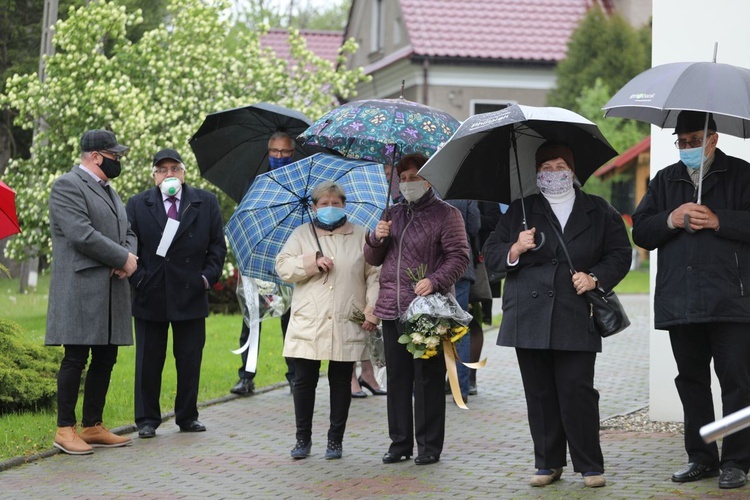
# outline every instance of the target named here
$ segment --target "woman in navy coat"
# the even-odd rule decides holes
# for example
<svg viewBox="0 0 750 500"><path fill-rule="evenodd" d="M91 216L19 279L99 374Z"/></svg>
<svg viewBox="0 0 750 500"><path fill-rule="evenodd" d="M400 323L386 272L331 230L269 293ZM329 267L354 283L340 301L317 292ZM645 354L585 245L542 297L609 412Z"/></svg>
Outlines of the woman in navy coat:
<svg viewBox="0 0 750 500"><path fill-rule="evenodd" d="M507 273L503 294L503 317L497 345L515 347L525 390L530 428L534 444L536 473L529 483L534 486L544 486L558 479L566 463L566 444L570 449L574 470L584 475L584 485L594 487L605 485L603 458L599 441L599 395L593 385L596 353L601 351L601 338L595 329L585 292L598 287L608 292L627 274L631 260L631 247L621 215L602 198L583 193L574 183L574 159L572 151L564 145L545 143L536 151L537 181L541 194L525 197L528 230L524 230L521 200L513 202L484 246L487 269ZM574 263L568 263L560 242L552 229L553 225L563 238ZM533 251L542 231L547 241L537 251ZM570 267L578 271L572 277Z"/></svg>

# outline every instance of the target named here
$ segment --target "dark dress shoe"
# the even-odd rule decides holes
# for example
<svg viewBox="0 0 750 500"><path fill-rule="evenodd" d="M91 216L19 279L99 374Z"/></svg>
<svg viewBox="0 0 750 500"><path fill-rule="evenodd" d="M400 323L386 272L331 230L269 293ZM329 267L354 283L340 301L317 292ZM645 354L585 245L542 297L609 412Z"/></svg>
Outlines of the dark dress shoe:
<svg viewBox="0 0 750 500"><path fill-rule="evenodd" d="M719 480L719 487L722 489L729 489L743 487L747 481L746 473L741 469L734 467L727 467L723 469L722 468Z"/></svg>
<svg viewBox="0 0 750 500"><path fill-rule="evenodd" d="M439 461L440 457L436 455L424 455L422 456L417 456L414 461L416 465L426 465L433 464Z"/></svg>
<svg viewBox="0 0 750 500"><path fill-rule="evenodd" d="M686 482L690 482L699 480L705 477L715 477L719 475L719 469L710 467L699 463L689 463L685 468L677 472L672 475L672 481L681 483Z"/></svg>
<svg viewBox="0 0 750 500"><path fill-rule="evenodd" d="M195 420L179 426L180 430L183 432L202 432L206 431L206 427L198 420Z"/></svg>
<svg viewBox="0 0 750 500"><path fill-rule="evenodd" d="M249 379L240 379L235 386L233 386L230 390L231 393L239 395L248 395L253 393L255 389L255 385L253 380Z"/></svg>
<svg viewBox="0 0 750 500"><path fill-rule="evenodd" d="M387 452L383 455L382 460L384 464L390 464L399 462L410 459L410 455Z"/></svg>
<svg viewBox="0 0 750 500"><path fill-rule="evenodd" d="M361 391L352 392L351 395L352 398L366 398L367 396L367 394L363 391L359 390Z"/></svg>
<svg viewBox="0 0 750 500"><path fill-rule="evenodd" d="M312 442L298 439L294 447L291 451L291 457L295 459L305 459L310 455L311 451Z"/></svg>
<svg viewBox="0 0 750 500"><path fill-rule="evenodd" d="M387 391L381 389L377 389L373 388L370 384L363 380L361 376L360 378L359 376L358 381L360 385L361 386L369 390L372 394L376 396L383 395L387 395Z"/></svg>
<svg viewBox="0 0 750 500"><path fill-rule="evenodd" d="M143 439L151 438L155 437L156 433L156 431L155 427L149 424L147 424L139 428L138 434L140 438L145 438Z"/></svg>

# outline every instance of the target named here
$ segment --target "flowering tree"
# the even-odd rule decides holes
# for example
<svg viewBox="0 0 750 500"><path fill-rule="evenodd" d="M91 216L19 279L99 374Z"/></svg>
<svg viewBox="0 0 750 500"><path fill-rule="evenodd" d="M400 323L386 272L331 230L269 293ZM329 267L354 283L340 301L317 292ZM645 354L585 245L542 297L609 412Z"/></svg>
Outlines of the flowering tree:
<svg viewBox="0 0 750 500"><path fill-rule="evenodd" d="M258 31L231 29L222 0L169 0L167 23L146 32L135 44L126 36L143 22L141 11L130 12L112 2L97 0L70 12L68 18L56 24L54 42L56 53L47 60L47 79L41 84L36 74L16 75L8 79L5 94L0 95L0 105L18 110L17 124L29 129L41 120L45 125L35 139L31 159L11 161L4 180L17 190L17 208L23 232L12 240L5 251L13 258L48 254L50 249L47 202L52 182L77 162L79 155L79 137L90 128L107 128L113 130L120 141L132 148L114 185L124 199L150 186L151 157L158 148L171 147L180 150L187 161L191 184L215 190L198 176L196 166L188 158L188 141L207 113L262 101L275 102L301 111L315 119L336 104L336 96L349 97L358 81L364 78L361 70L347 71L313 55L296 32L290 34L292 62L277 59L272 51L260 47ZM354 50L353 42L347 42L341 52Z"/></svg>

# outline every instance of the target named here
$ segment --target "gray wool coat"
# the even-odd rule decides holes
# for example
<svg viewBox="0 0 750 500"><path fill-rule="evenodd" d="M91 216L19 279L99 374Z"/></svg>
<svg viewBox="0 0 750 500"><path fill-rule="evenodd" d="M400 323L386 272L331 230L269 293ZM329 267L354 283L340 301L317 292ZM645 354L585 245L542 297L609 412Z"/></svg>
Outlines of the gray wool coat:
<svg viewBox="0 0 750 500"><path fill-rule="evenodd" d="M128 252L136 253L137 239L130 227L124 205L118 195L110 185L111 196L86 172L75 165L72 171L61 176L54 182L49 198L49 213L53 255L45 345L133 345L129 280L110 275L113 268L122 268L127 260Z"/></svg>

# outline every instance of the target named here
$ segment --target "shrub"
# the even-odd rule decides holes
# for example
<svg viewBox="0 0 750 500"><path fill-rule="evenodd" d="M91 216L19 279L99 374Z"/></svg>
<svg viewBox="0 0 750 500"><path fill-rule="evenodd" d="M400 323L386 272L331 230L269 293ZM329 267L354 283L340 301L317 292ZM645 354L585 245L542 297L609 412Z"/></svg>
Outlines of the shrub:
<svg viewBox="0 0 750 500"><path fill-rule="evenodd" d="M226 314L240 314L240 308L236 292L239 275L238 270L229 264L225 268L224 272L219 280L209 291L209 309L211 313Z"/></svg>
<svg viewBox="0 0 750 500"><path fill-rule="evenodd" d="M58 348L50 348L25 342L22 337L22 329L17 323L0 318L0 414L9 413L24 410L38 410L50 407L54 404L57 389L56 384L56 378L63 352Z"/></svg>

